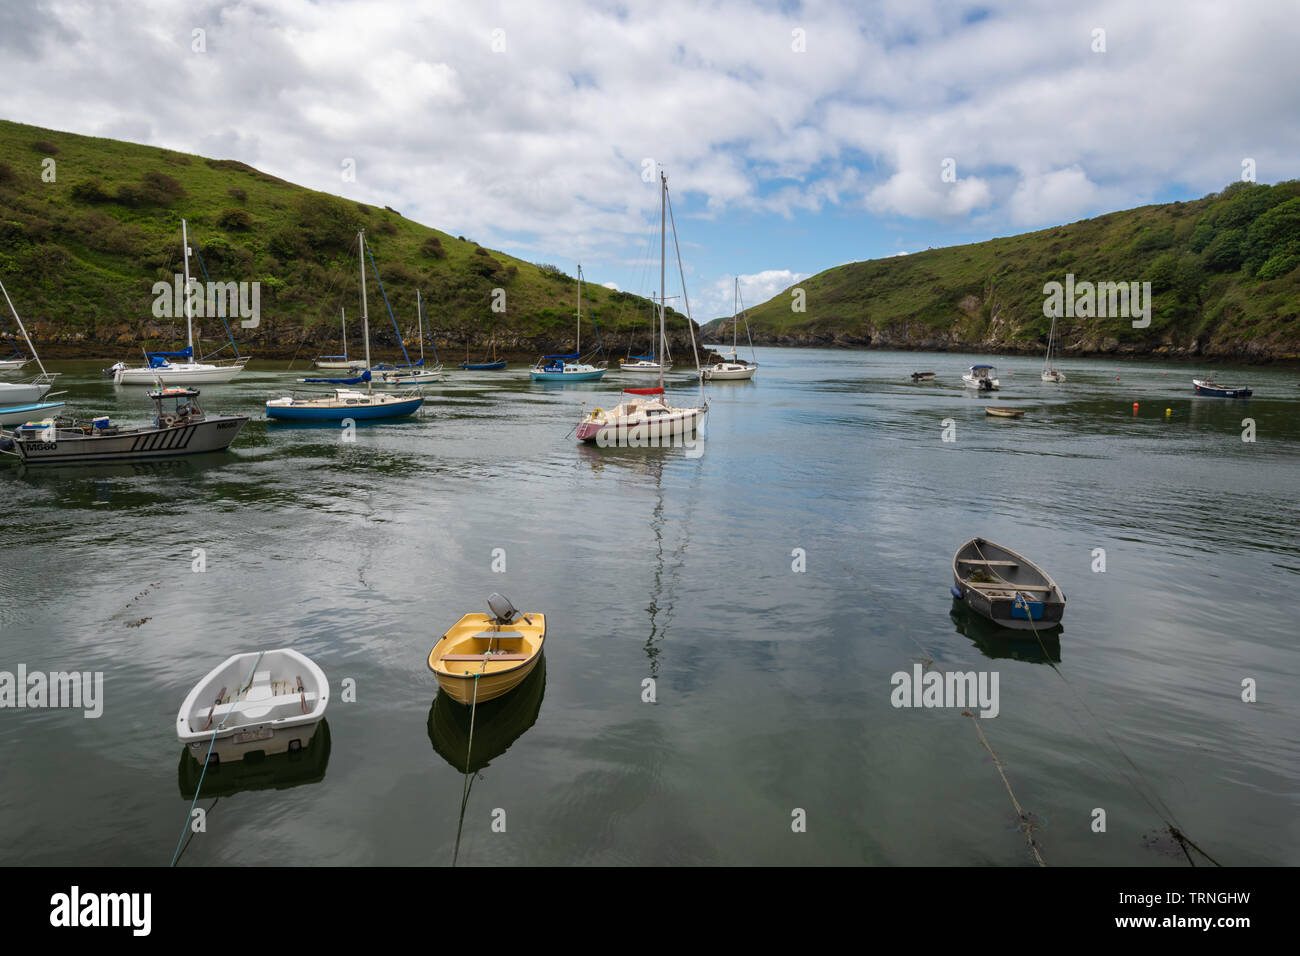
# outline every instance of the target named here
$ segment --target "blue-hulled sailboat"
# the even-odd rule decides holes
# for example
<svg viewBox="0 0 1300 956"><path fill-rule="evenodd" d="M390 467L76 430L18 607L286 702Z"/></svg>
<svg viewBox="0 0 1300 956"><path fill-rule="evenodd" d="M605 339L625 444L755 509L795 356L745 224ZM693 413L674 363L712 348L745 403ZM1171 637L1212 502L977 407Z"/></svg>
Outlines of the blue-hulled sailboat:
<svg viewBox="0 0 1300 956"><path fill-rule="evenodd" d="M600 380L606 372L603 361L601 367L580 362L582 281L582 268L578 266L577 344L573 353L542 356L536 365L530 369L530 376L533 381L561 382L594 381ZM593 327L596 331L598 348L604 360L604 352L599 340L599 333L593 317Z"/></svg>
<svg viewBox="0 0 1300 956"><path fill-rule="evenodd" d="M329 392L300 396L293 394L266 401L267 417L280 420L313 422L328 421L342 422L346 419L381 419L403 417L413 414L423 405L424 397L419 393L398 395L373 391L371 382L368 313L365 276L365 250L364 230L358 234L362 297L363 337L365 345L365 368L360 375L348 378L304 378L303 383L342 385Z"/></svg>

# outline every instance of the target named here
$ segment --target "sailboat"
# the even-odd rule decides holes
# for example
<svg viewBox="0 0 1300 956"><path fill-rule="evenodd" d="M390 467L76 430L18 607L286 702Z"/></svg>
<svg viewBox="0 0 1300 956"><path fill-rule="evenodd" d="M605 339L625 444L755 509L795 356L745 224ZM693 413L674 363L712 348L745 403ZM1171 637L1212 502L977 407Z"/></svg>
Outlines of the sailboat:
<svg viewBox="0 0 1300 956"><path fill-rule="evenodd" d="M507 368L507 362L497 358L495 339L491 343L491 360L473 364L469 360L469 342L467 338L466 345L466 360L459 366L463 370L486 371L498 371Z"/></svg>
<svg viewBox="0 0 1300 956"><path fill-rule="evenodd" d="M0 360L0 372L18 371L30 363L31 359L23 354L19 348L16 341L8 330L7 325L0 323L0 327L3 331L3 338L8 341L13 351L11 356Z"/></svg>
<svg viewBox="0 0 1300 956"><path fill-rule="evenodd" d="M652 347L649 355L633 356L620 360L619 372L627 374L636 374L655 375L672 370L671 357L668 351L666 341L662 352L662 362L656 352L654 345L655 338L653 312L652 311L651 334Z"/></svg>
<svg viewBox="0 0 1300 956"><path fill-rule="evenodd" d="M577 344L573 353L542 356L536 365L530 369L530 376L533 381L593 381L600 380L606 372L605 368L582 363L580 346L581 336L582 268L578 266ZM596 329L598 347L603 357L604 353L599 341L599 334L593 316L593 328Z"/></svg>
<svg viewBox="0 0 1300 956"><path fill-rule="evenodd" d="M318 369L325 370L334 370L361 369L359 360L349 360L347 353L346 320L345 309L341 309L341 322L343 355L322 355L313 360L313 366Z"/></svg>
<svg viewBox="0 0 1300 956"><path fill-rule="evenodd" d="M308 378L304 382L344 386L325 393L303 398L292 395L266 401L267 418L296 421L343 421L347 419L377 419L401 417L412 414L423 405L424 397L418 393L412 397L373 391L371 383L369 330L365 272L365 242L363 229L358 235L362 303L363 339L365 346L365 367L359 376L344 379ZM365 390L354 387L364 385Z"/></svg>
<svg viewBox="0 0 1300 956"><path fill-rule="evenodd" d="M733 346L730 352L722 355L720 362L701 368L701 379L707 381L727 381L750 380L756 372L758 365L757 361L745 362L738 357L737 350L738 327L741 313L740 306L739 281L738 276L735 280L735 291L733 321ZM745 322L751 350L753 357L753 345L746 317Z"/></svg>
<svg viewBox="0 0 1300 956"><path fill-rule="evenodd" d="M183 351L144 353L148 365L131 369L122 361L112 367L114 384L157 386L162 379L170 385L217 384L229 382L242 371L250 356L243 356L216 364L194 361L194 339L191 307L188 234L186 220L182 219L182 233L184 288L184 304L187 328L187 346ZM172 359L182 360L173 363Z"/></svg>
<svg viewBox="0 0 1300 956"><path fill-rule="evenodd" d="M60 406L64 403L42 403L52 386L58 373L47 373L17 312L1 282L0 289L35 361L40 369L40 374L28 382L0 382L0 412L8 413L8 417L37 414Z"/></svg>
<svg viewBox="0 0 1300 956"><path fill-rule="evenodd" d="M577 425L576 434L579 441L606 446L633 447L686 437L692 434L708 413L708 403L703 394L703 381L701 377L701 406L679 407L667 404L664 388L664 369L660 365L657 388L624 389L618 405L610 411L594 409ZM666 345L665 273L666 261L667 187L666 176L661 170L661 284L659 300L659 340L661 351ZM680 271L681 262L674 224L674 237ZM687 321L690 326L689 305L687 300ZM694 333L691 325L691 337L694 348ZM685 295L685 282L683 273L683 291Z"/></svg>
<svg viewBox="0 0 1300 956"><path fill-rule="evenodd" d="M429 368L424 368L424 335L422 319L422 301L420 291L417 289L417 324L420 349L419 363L409 363L403 366L391 366L385 365L377 366L376 370L380 372L380 378L383 383L391 386L404 387L427 384L442 381L442 366L440 362Z"/></svg>
<svg viewBox="0 0 1300 956"><path fill-rule="evenodd" d="M1051 365L1051 356L1055 338L1056 316L1053 314L1051 328L1048 341L1044 367L1041 376L1042 381L1059 383L1066 381L1066 376Z"/></svg>

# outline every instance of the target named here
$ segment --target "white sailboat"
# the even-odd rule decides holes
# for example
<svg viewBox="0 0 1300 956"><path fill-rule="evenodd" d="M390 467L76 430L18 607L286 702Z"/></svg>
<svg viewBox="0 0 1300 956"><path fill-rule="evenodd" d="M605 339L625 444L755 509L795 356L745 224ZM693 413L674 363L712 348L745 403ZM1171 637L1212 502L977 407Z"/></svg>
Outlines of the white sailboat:
<svg viewBox="0 0 1300 956"><path fill-rule="evenodd" d="M663 365L660 365L657 388L625 389L617 406L609 411L595 409L577 426L576 433L579 441L597 444L602 447L635 447L661 444L692 435L708 413L708 403L703 394L703 379L701 379L701 406L681 407L668 404L664 389ZM659 300L659 339L661 356L666 346L665 320L666 312L665 278L666 260L667 189L666 176L661 170L661 284ZM691 323L688 300L684 299L694 348L693 327ZM674 223L674 237L680 272L681 262ZM685 278L682 270L683 295L685 296Z"/></svg>
<svg viewBox="0 0 1300 956"><path fill-rule="evenodd" d="M1 282L0 289L35 361L40 369L40 374L28 382L0 382L0 409L16 413L20 406L39 405L53 386L58 373L48 373L44 367L25 327Z"/></svg>
<svg viewBox="0 0 1300 956"><path fill-rule="evenodd" d="M194 360L193 316L191 308L188 235L186 220L182 219L183 268L184 276L184 304L187 328L187 347L182 351L145 353L147 365L143 367L129 368L124 361L112 366L114 384L156 386L162 381L169 385L222 384L230 381L242 371L250 357L246 356L218 363L205 363Z"/></svg>
<svg viewBox="0 0 1300 956"><path fill-rule="evenodd" d="M418 363L414 365L391 367L377 367L380 379L386 385L404 387L434 383L442 380L443 365L439 362L430 368L425 368L424 337L422 319L422 301L420 291L417 289L417 323L420 348L420 358Z"/></svg>
<svg viewBox="0 0 1300 956"><path fill-rule="evenodd" d="M1044 368L1041 374L1042 381L1060 383L1066 380L1064 373L1054 368L1051 363L1052 350L1055 338L1056 316L1053 314L1046 354Z"/></svg>
<svg viewBox="0 0 1300 956"><path fill-rule="evenodd" d="M347 353L346 320L345 309L341 309L341 322L343 355L322 355L313 360L313 366L318 369L327 370L336 370L361 369L361 360L349 359Z"/></svg>
<svg viewBox="0 0 1300 956"><path fill-rule="evenodd" d="M364 230L358 233L359 258L362 299L363 339L365 346L365 369L356 377L345 379L307 378L304 382L345 386L323 393L316 393L303 397L292 394L267 401L265 406L268 418L292 421L336 421L403 417L414 413L423 405L424 399L420 393L399 395L373 391L371 383L368 311L365 274L365 245ZM365 391L353 386L365 385Z"/></svg>
<svg viewBox="0 0 1300 956"><path fill-rule="evenodd" d="M629 355L626 359L620 359L619 371L623 374L646 375L659 375L672 369L671 356L665 341L658 350L652 343L651 354L647 355L633 356ZM653 344L655 335L655 324L652 312L651 332Z"/></svg>
<svg viewBox="0 0 1300 956"><path fill-rule="evenodd" d="M758 367L757 359L747 362L739 359L737 352L738 328L741 312L740 306L739 281L738 276L735 280L735 289L733 323L733 346L730 352L721 355L721 361L701 368L701 378L706 381L728 381L751 380ZM752 357L753 345L746 317L745 321Z"/></svg>

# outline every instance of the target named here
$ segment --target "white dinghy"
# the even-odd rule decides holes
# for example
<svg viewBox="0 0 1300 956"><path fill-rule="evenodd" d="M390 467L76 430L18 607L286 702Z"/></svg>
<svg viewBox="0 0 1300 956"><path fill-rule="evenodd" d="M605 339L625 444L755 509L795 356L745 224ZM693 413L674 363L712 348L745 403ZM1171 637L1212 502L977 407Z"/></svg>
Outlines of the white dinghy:
<svg viewBox="0 0 1300 956"><path fill-rule="evenodd" d="M327 678L317 665L300 653L289 648L232 655L207 674L188 694L177 717L177 736L196 760L203 764L209 751L219 763L240 759L257 750L269 755L308 748L326 711L329 689Z"/></svg>

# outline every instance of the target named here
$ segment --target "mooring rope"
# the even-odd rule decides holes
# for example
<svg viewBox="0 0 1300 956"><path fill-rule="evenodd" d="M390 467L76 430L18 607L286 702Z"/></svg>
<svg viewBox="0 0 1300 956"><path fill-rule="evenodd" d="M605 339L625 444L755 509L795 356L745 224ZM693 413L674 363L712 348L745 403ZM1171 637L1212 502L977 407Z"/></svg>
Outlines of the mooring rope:
<svg viewBox="0 0 1300 956"><path fill-rule="evenodd" d="M1142 786L1120 768L1120 772L1132 788L1163 821L1171 837L1177 842L1192 866L1197 865L1186 849L1190 845L1216 866L1222 865L1185 835L1174 813L1160 797L1154 786L1137 765L1127 754L1097 715L1088 706L1085 700L1052 659L1033 620L1028 607L1029 598L989 565L988 572L1016 593L1017 597L1024 603L1027 622L1043 653L1046 663L1070 690L1079 704L1093 720L1115 749L1141 780ZM981 559L987 561L977 540L974 546ZM1077 725L1082 729L1084 724L1071 714ZM1149 790L1150 795L1144 790L1143 785Z"/></svg>
<svg viewBox="0 0 1300 956"><path fill-rule="evenodd" d="M471 716L466 755L465 774L456 842L453 857L453 867L456 865L469 793L472 786L472 778L470 773L472 746L476 712L477 692L480 679L483 675L488 661L485 659L480 666L480 672L474 675L474 685L470 712ZM491 638L488 650L491 651Z"/></svg>
<svg viewBox="0 0 1300 956"><path fill-rule="evenodd" d="M176 850L169 866L174 867L179 857L186 833L189 829L194 809L198 801L201 789L216 738L233 712L239 701L251 686L256 674L256 670L266 651L261 651L258 655L254 663L248 682L232 702L228 711L214 730L196 788L195 794L188 812Z"/></svg>

